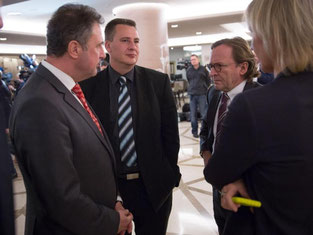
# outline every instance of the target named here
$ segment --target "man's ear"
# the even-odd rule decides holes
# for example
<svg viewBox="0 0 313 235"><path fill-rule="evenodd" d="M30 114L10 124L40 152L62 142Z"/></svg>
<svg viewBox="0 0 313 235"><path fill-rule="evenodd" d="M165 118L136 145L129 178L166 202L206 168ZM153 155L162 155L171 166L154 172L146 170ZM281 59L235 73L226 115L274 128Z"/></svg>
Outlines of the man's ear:
<svg viewBox="0 0 313 235"><path fill-rule="evenodd" d="M68 50L67 50L70 57L74 58L72 59L76 59L78 58L80 54L83 49L78 41L74 40L73 40L69 42L68 46Z"/></svg>
<svg viewBox="0 0 313 235"><path fill-rule="evenodd" d="M245 75L248 69L248 62L244 62L239 65L240 67L240 75L243 76Z"/></svg>
<svg viewBox="0 0 313 235"><path fill-rule="evenodd" d="M111 52L111 41L107 40L105 42L105 47L108 53L110 54Z"/></svg>

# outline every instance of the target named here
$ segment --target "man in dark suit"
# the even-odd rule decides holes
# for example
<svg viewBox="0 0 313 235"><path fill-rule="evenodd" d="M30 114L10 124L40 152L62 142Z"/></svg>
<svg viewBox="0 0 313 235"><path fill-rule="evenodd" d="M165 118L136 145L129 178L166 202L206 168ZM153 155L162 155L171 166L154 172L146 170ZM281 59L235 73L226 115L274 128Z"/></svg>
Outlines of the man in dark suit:
<svg viewBox="0 0 313 235"><path fill-rule="evenodd" d="M219 136L222 126L223 119L227 113L227 107L235 96L240 93L260 85L251 80L258 75L256 63L254 56L247 42L239 36L231 39L225 39L215 42L211 47L212 51L211 62L209 65L210 70L210 74L215 85L210 87L207 95L208 101L208 110L206 118L203 121L200 136L200 153L203 158L206 165L217 144L218 144ZM220 234L236 234L235 230L237 226L243 226L238 222L242 216L243 218L245 213L250 213L241 209L241 213L234 214L223 209L220 203L220 195L217 189L213 188L213 201L214 215Z"/></svg>
<svg viewBox="0 0 313 235"><path fill-rule="evenodd" d="M66 4L58 9L49 21L47 28L47 58L40 65L20 92L13 107L10 120L10 135L16 151L16 155L23 175L27 193L27 206L25 235L37 234L54 235L91 235L116 234L131 228L132 215L120 205L120 202L116 203L118 194L115 169L114 154L108 138L83 96L77 82L84 80L88 77L96 75L99 58L104 56L103 45L100 25L103 21L101 16L94 9L84 5Z"/></svg>
<svg viewBox="0 0 313 235"><path fill-rule="evenodd" d="M87 99L95 111L108 134L114 150L118 167L119 181L119 188L125 207L134 213L135 230L137 235L148 234L165 235L172 204L172 189L179 184L181 174L177 165L179 146L177 115L175 104L167 75L153 70L141 67L136 65L139 53L139 40L135 21L117 18L108 23L105 29L105 45L110 57L110 66L95 77L85 81L81 84Z"/></svg>

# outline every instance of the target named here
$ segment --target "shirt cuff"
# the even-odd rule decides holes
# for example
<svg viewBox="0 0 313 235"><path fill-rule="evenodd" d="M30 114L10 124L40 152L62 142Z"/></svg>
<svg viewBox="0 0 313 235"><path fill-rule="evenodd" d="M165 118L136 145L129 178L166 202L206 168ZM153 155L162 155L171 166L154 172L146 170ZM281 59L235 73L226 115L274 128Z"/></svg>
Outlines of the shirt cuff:
<svg viewBox="0 0 313 235"><path fill-rule="evenodd" d="M123 205L123 201L120 195L118 195L116 201L117 202L121 202Z"/></svg>

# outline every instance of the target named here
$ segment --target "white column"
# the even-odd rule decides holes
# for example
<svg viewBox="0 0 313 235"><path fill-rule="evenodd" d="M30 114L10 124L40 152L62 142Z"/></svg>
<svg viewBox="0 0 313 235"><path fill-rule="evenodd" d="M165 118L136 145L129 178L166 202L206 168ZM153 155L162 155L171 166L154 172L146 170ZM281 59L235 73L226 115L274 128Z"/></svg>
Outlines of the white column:
<svg viewBox="0 0 313 235"><path fill-rule="evenodd" d="M167 5L160 3L134 3L120 6L113 9L113 12L116 18L126 18L134 20L136 23L139 36L140 40L140 52L139 59L137 63L138 65L146 67L160 71L166 73L170 74L169 63L169 52L167 40L168 40L168 35L166 15L166 9Z"/></svg>

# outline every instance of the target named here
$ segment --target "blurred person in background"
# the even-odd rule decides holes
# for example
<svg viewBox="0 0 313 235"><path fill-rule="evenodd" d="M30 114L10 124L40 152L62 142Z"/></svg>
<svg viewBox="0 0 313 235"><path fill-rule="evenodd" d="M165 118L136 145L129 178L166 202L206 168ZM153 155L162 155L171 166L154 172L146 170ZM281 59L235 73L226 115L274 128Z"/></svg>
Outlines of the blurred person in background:
<svg viewBox="0 0 313 235"><path fill-rule="evenodd" d="M198 131L198 109L201 116L201 120L203 120L205 116L207 109L206 93L211 82L208 72L204 66L200 65L199 57L193 53L190 58L191 66L188 68L186 73L188 82L188 86L187 90L190 97L190 112L191 126L192 130L191 131L194 138L199 138Z"/></svg>

